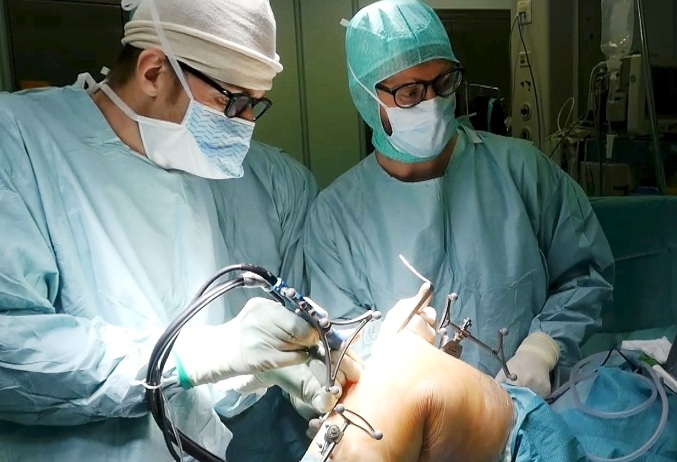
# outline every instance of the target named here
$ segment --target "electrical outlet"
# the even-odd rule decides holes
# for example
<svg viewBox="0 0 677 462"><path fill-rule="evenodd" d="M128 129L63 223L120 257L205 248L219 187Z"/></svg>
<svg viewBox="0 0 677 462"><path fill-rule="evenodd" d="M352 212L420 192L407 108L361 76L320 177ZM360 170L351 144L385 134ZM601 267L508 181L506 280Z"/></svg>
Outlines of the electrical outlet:
<svg viewBox="0 0 677 462"><path fill-rule="evenodd" d="M529 67L530 62L533 66L532 55L531 57L531 52L525 52L523 51L519 53L519 67L525 68ZM528 54L528 58L527 60L527 56Z"/></svg>
<svg viewBox="0 0 677 462"><path fill-rule="evenodd" d="M531 0L520 0L517 4L517 13L519 16L519 23L523 25L526 24L531 24L532 20L532 4Z"/></svg>

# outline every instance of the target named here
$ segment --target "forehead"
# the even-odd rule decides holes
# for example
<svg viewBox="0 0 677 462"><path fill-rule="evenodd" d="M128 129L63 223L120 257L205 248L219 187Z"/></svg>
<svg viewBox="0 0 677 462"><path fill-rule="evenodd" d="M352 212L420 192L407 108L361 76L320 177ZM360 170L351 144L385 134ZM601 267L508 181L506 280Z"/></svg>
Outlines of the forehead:
<svg viewBox="0 0 677 462"><path fill-rule="evenodd" d="M434 79L441 74L450 70L454 67L454 63L448 60L442 59L436 59L412 67L404 70L384 80L381 83L387 86L391 86L414 81L429 81Z"/></svg>
<svg viewBox="0 0 677 462"><path fill-rule="evenodd" d="M233 93L243 93L248 95L254 98L260 98L265 95L265 91L259 90L253 90L241 87L217 80L218 81L214 81L223 88Z"/></svg>
<svg viewBox="0 0 677 462"><path fill-rule="evenodd" d="M234 85L229 83L214 79L206 75L201 78L201 77L189 71L190 72L185 73L191 81L199 81L203 83L199 88L207 92L218 92L217 86L232 93L243 93L255 98L260 98L265 95L265 91L248 89Z"/></svg>

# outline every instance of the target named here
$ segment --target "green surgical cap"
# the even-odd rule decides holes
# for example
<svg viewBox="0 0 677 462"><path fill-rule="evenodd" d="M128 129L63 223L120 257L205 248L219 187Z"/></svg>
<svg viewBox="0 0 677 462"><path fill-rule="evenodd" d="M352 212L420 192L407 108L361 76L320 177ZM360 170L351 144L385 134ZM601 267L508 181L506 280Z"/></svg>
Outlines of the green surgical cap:
<svg viewBox="0 0 677 462"><path fill-rule="evenodd" d="M347 28L345 47L347 57L349 86L353 101L360 114L373 131L372 142L378 151L389 157L402 162L412 162L421 160L395 149L388 141L388 136L382 126L379 113L379 106L375 99L376 93L375 85L380 82L404 70L434 59L444 59L457 62L446 31L435 11L427 5L417 0L382 0L360 10L352 19ZM371 96L356 80L373 92Z"/></svg>

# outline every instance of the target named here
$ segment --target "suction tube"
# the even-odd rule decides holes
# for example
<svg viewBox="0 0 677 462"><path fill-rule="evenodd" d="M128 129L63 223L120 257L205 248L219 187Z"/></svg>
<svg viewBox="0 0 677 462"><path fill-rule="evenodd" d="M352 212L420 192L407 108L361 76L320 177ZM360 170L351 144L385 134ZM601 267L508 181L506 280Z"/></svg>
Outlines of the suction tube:
<svg viewBox="0 0 677 462"><path fill-rule="evenodd" d="M603 419L609 419L626 418L647 410L655 400L657 396L660 396L662 407L660 420L656 430L646 443L634 452L622 457L610 459L595 456L586 452L588 459L593 462L631 462L647 453L656 443L666 428L669 409L667 396L659 378L652 368L642 362L638 363L649 375L651 380L638 375L638 377L646 382L651 390L651 395L646 401L632 409L618 412L604 412L590 408L582 403L576 386L584 380L597 377L599 372L587 373L580 377L581 368L597 359L605 360L608 356L607 351L591 356L579 362L572 370L570 378L570 387L574 404L581 411L589 415Z"/></svg>

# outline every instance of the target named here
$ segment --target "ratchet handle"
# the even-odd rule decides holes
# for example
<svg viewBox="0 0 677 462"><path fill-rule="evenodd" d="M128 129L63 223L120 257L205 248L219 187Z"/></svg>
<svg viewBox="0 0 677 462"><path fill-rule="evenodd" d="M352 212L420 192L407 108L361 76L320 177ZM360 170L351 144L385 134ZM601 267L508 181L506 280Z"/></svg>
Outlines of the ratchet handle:
<svg viewBox="0 0 677 462"><path fill-rule="evenodd" d="M327 345L331 350L340 351L343 346L344 340L336 331L331 328L331 323L328 313L318 305L311 302L300 293L280 279L278 281L272 289L275 292L291 301L295 306L295 313L300 317L317 329L320 334L326 339Z"/></svg>
<svg viewBox="0 0 677 462"><path fill-rule="evenodd" d="M333 329L329 329L324 332L324 335L327 341L327 343L330 349L336 351L341 351L343 347L344 341L342 337Z"/></svg>
<svg viewBox="0 0 677 462"><path fill-rule="evenodd" d="M333 350L338 351L342 348L344 340L333 328L327 326L332 325L328 322L328 318L314 310L309 312L304 308L297 306L295 313L296 314L314 327L325 338L330 349Z"/></svg>

